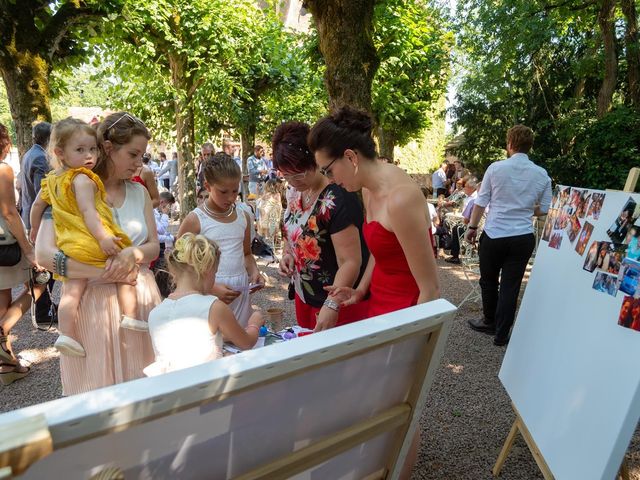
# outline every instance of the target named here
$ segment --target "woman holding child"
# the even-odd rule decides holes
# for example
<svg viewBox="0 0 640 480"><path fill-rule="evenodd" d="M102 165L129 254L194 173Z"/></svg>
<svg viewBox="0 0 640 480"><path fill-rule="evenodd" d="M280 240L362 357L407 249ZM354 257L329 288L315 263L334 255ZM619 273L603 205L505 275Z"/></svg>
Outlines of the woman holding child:
<svg viewBox="0 0 640 480"><path fill-rule="evenodd" d="M142 369L153 361L153 351L148 333L122 328L122 313L128 306L119 304L116 283L134 283L137 305L137 319L145 324L149 311L161 301L154 278L147 265L158 256L159 247L152 205L149 195L143 185L129 181L142 164L141 160L151 134L140 120L125 112L119 112L108 116L97 129L98 159L93 171L97 176L96 185L103 184L105 201L110 208L114 219L131 243L106 260L105 268L90 265L70 258L58 248L52 219L45 213L37 238L36 255L41 264L61 276L71 279L88 279L87 285L79 299L74 334L84 349L86 357L62 355L60 359L61 376L64 395L71 395L142 377Z"/></svg>

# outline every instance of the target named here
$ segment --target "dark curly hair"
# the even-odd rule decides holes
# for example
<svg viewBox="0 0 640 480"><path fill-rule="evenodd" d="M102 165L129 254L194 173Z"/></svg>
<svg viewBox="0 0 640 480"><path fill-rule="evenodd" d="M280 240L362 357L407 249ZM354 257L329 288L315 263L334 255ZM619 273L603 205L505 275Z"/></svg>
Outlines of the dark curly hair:
<svg viewBox="0 0 640 480"><path fill-rule="evenodd" d="M309 125L305 123L294 121L291 121L280 124L275 131L272 138L273 164L275 169L296 172L301 172L314 169L316 168L314 156L307 144L307 139L310 129Z"/></svg>
<svg viewBox="0 0 640 480"><path fill-rule="evenodd" d="M7 153L8 153L11 146L11 139L8 130L6 126L0 123L0 161L3 160Z"/></svg>
<svg viewBox="0 0 640 480"><path fill-rule="evenodd" d="M346 149L358 150L365 158L376 159L376 149L372 134L373 123L371 116L367 113L348 106L343 106L321 119L312 127L307 140L309 147L312 152L323 150L331 157L342 157Z"/></svg>

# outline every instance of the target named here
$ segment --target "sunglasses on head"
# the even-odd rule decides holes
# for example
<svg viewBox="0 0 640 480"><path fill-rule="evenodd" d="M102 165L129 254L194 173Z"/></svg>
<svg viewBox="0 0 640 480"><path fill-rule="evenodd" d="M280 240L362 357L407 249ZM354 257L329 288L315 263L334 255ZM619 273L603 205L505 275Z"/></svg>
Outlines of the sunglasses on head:
<svg viewBox="0 0 640 480"><path fill-rule="evenodd" d="M132 121L132 122L142 124L140 125L145 126L143 122L139 119L125 112L114 122L105 130L105 132L104 136L105 140L108 140L109 133L123 118L127 118Z"/></svg>

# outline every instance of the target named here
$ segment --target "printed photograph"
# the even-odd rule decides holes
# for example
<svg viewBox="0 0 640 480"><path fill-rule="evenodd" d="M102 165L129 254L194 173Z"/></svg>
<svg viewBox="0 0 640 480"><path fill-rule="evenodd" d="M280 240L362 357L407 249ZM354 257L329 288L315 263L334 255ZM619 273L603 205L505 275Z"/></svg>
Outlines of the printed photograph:
<svg viewBox="0 0 640 480"><path fill-rule="evenodd" d="M626 255L626 245L620 244L614 244L610 242L600 242L598 257L596 264L596 269L609 273L617 275L619 272L623 259Z"/></svg>
<svg viewBox="0 0 640 480"><path fill-rule="evenodd" d="M585 222L581 232L577 243L575 249L578 254L582 256L590 239L594 227L590 222Z"/></svg>
<svg viewBox="0 0 640 480"><path fill-rule="evenodd" d="M627 246L627 257L636 260L640 260L640 227L633 225L629 230L626 237L624 242Z"/></svg>
<svg viewBox="0 0 640 480"><path fill-rule="evenodd" d="M560 187L561 186L557 185L553 188L551 204L550 208L553 209L557 209L560 198Z"/></svg>
<svg viewBox="0 0 640 480"><path fill-rule="evenodd" d="M561 246L564 233L562 230L554 230L551 235L549 241L549 247L556 249L560 249Z"/></svg>
<svg viewBox="0 0 640 480"><path fill-rule="evenodd" d="M550 236L558 213L558 209L554 208L549 210L543 231L543 236L542 234L541 240L545 241L549 241Z"/></svg>
<svg viewBox="0 0 640 480"><path fill-rule="evenodd" d="M569 223L571 215L571 207L567 205L560 209L557 216L554 226L554 229L562 229L562 230L566 229Z"/></svg>
<svg viewBox="0 0 640 480"><path fill-rule="evenodd" d="M592 193L590 197L590 201L587 210L587 216L594 220L598 220L599 218L602 207L605 197L605 193Z"/></svg>
<svg viewBox="0 0 640 480"><path fill-rule="evenodd" d="M561 209L562 208L569 202L570 193L571 191L571 187L562 187L560 191L559 198L559 204L557 208Z"/></svg>
<svg viewBox="0 0 640 480"><path fill-rule="evenodd" d="M630 296L624 296L619 315L618 325L637 331L640 331L640 299Z"/></svg>
<svg viewBox="0 0 640 480"><path fill-rule="evenodd" d="M588 191L579 189L573 188L570 195L570 205L574 213L579 216L580 211L584 206L585 199Z"/></svg>
<svg viewBox="0 0 640 480"><path fill-rule="evenodd" d="M583 269L589 272L593 272L595 270L599 256L600 244L602 242L593 241L590 246L584 262Z"/></svg>
<svg viewBox="0 0 640 480"><path fill-rule="evenodd" d="M618 280L616 275L611 275L604 272L598 272L595 277L592 288L595 290L615 297L618 289L617 284Z"/></svg>
<svg viewBox="0 0 640 480"><path fill-rule="evenodd" d="M619 291L633 296L639 293L637 289L640 278L640 262L626 258L625 258L622 263L618 277Z"/></svg>
<svg viewBox="0 0 640 480"><path fill-rule="evenodd" d="M569 239L572 244L577 238L582 226L576 214L575 214L570 217L569 222L567 228L567 232Z"/></svg>
<svg viewBox="0 0 640 480"><path fill-rule="evenodd" d="M634 200L630 197L624 206L622 210L611 226L606 232L614 243L623 243L625 240L630 229L634 224L640 213L638 206Z"/></svg>
<svg viewBox="0 0 640 480"><path fill-rule="evenodd" d="M584 194L585 195L583 199L580 203L576 212L577 217L582 219L585 218L590 201L591 196L585 189Z"/></svg>

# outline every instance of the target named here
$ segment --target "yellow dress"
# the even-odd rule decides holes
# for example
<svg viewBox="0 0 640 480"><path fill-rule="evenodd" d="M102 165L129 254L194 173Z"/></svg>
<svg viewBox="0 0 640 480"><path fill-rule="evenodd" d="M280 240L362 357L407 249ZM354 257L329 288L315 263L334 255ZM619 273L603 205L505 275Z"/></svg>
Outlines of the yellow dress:
<svg viewBox="0 0 640 480"><path fill-rule="evenodd" d="M42 180L40 195L47 204L51 205L57 246L67 256L82 263L103 268L108 257L101 249L98 240L94 238L85 223L77 202L73 188L73 181L78 174L83 174L89 177L96 185L96 192L94 198L95 206L104 227L109 234L121 238L120 246L124 248L132 245L131 240L114 221L112 212L106 202L106 191L100 178L94 172L82 167L74 169L68 169L60 173L51 172Z"/></svg>

